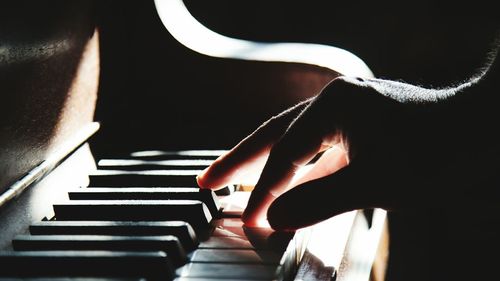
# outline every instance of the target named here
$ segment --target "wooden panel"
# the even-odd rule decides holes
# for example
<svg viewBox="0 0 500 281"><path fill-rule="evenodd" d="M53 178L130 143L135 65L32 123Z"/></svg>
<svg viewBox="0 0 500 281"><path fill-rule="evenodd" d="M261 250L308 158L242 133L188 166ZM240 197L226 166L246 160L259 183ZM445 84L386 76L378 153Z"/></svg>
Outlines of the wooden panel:
<svg viewBox="0 0 500 281"><path fill-rule="evenodd" d="M99 70L98 35L94 30L93 9L89 1L52 1L48 2L12 1L3 7L0 23L0 93L2 98L0 105L0 192L42 161L68 137L92 121L96 99Z"/></svg>

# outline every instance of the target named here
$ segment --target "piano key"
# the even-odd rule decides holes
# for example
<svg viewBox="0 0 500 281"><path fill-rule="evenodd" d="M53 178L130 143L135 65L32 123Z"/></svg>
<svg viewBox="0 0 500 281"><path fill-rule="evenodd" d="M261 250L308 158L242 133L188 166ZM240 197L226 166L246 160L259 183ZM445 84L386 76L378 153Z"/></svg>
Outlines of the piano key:
<svg viewBox="0 0 500 281"><path fill-rule="evenodd" d="M89 277L54 277L46 278L42 277L22 278L11 277L7 278L0 277L0 281L147 281L145 280L147 279L138 277L134 278L109 278Z"/></svg>
<svg viewBox="0 0 500 281"><path fill-rule="evenodd" d="M211 278L220 280L225 279L231 279L270 280L276 280L281 271L281 266L271 265L243 264L212 263L190 263L176 270L176 272L179 277L204 278Z"/></svg>
<svg viewBox="0 0 500 281"><path fill-rule="evenodd" d="M225 218L212 221L214 229L209 238L201 243L200 248L226 248L271 250L276 252L280 252L284 251L294 236L296 232L291 232L275 231L268 227L248 227L244 226L240 218Z"/></svg>
<svg viewBox="0 0 500 281"><path fill-rule="evenodd" d="M191 254L190 261L195 263L200 262L223 263L243 263L266 264L280 264L281 258L282 260L282 255L272 251L260 250L254 250L248 249L244 250L234 249L198 249Z"/></svg>
<svg viewBox="0 0 500 281"><path fill-rule="evenodd" d="M220 281L220 279L218 278L212 278L204 277L206 278L187 277L179 277L173 280L176 281L217 281L215 280ZM224 279L224 281L271 281L268 279L243 279L237 278L239 279Z"/></svg>
<svg viewBox="0 0 500 281"><path fill-rule="evenodd" d="M179 200L198 200L203 202L209 209L213 217L219 216L220 205L217 197L213 191L208 189L178 188L164 188L154 187L152 188L128 188L124 189L118 188L81 188L68 192L70 200L170 200L174 199Z"/></svg>
<svg viewBox="0 0 500 281"><path fill-rule="evenodd" d="M159 221L180 220L188 222L197 231L209 228L209 224L212 218L208 209L203 202L194 200L95 200L74 200L65 202L53 204L55 215L57 220L85 220L90 221L94 220L109 221Z"/></svg>
<svg viewBox="0 0 500 281"><path fill-rule="evenodd" d="M0 277L109 277L144 277L150 280L172 280L174 276L174 271L168 256L163 252L140 252L96 251L24 251L18 252L4 251L0 253Z"/></svg>
<svg viewBox="0 0 500 281"><path fill-rule="evenodd" d="M201 249L255 249L254 247L247 239L239 237L209 237L208 240L200 242L199 247Z"/></svg>
<svg viewBox="0 0 500 281"><path fill-rule="evenodd" d="M211 236L236 237L263 237L265 238L277 233L279 233L275 231L269 227L249 227L245 226L241 218L225 218L221 219L213 220L212 225L214 226L214 230ZM292 232L286 232L292 235Z"/></svg>
<svg viewBox="0 0 500 281"><path fill-rule="evenodd" d="M224 187L215 191L214 191L216 195L221 196L226 196L230 195L236 191L237 189L236 185L228 185Z"/></svg>
<svg viewBox="0 0 500 281"><path fill-rule="evenodd" d="M106 170L129 170L133 171L148 170L202 170L209 166L214 161L203 159L182 159L160 160L152 160L130 159L102 159L98 161L98 165L99 169Z"/></svg>
<svg viewBox="0 0 500 281"><path fill-rule="evenodd" d="M292 232L275 232L271 229L264 229L244 227L226 227L224 228L216 227L212 233L212 236L230 237L253 238L261 238L266 239L274 235L294 236Z"/></svg>
<svg viewBox="0 0 500 281"><path fill-rule="evenodd" d="M196 177L202 170L158 170L136 171L106 170L96 170L89 175L89 186L108 187L198 187L196 180Z"/></svg>
<svg viewBox="0 0 500 281"><path fill-rule="evenodd" d="M241 217L242 214L247 205L251 192L245 191L235 191L227 196L221 197L219 200L223 209L222 214L223 212L223 217Z"/></svg>
<svg viewBox="0 0 500 281"><path fill-rule="evenodd" d="M203 170L147 170L137 171L115 170L94 170L89 176L89 186L92 187L184 187L199 188L195 177ZM232 194L237 188L233 185L229 185L214 192L219 196Z"/></svg>
<svg viewBox="0 0 500 281"><path fill-rule="evenodd" d="M199 242L193 229L189 223L180 221L42 221L30 225L30 233L33 235L103 235L134 236L149 236L172 235L177 237L185 250L190 251L194 250L198 246Z"/></svg>
<svg viewBox="0 0 500 281"><path fill-rule="evenodd" d="M230 218L214 220L211 224L215 226L214 234L217 230L221 231L222 236L211 236L205 241L201 242L197 251L207 256L199 256L196 261L194 255L190 263L215 261L221 260L221 263L229 263L225 259L236 261L241 264L244 263L274 264L279 265L279 271L282 276L290 276L294 274L303 251L303 247L307 241L307 232L299 232L299 236L292 232L276 232L269 228L253 228L245 227L240 219ZM267 260L258 260L262 257L266 257L265 254L269 255ZM214 257L210 252L217 252L213 254L220 256ZM222 251L227 251L225 257Z"/></svg>
<svg viewBox="0 0 500 281"><path fill-rule="evenodd" d="M288 245L291 240L291 236L287 237L279 237L283 239L254 238L250 240L246 238L238 237L209 237L207 240L200 242L199 249L243 249L264 250L268 250L278 252L284 252Z"/></svg>
<svg viewBox="0 0 500 281"><path fill-rule="evenodd" d="M210 236L215 237L229 237L238 238L250 241L253 245L253 247L268 248L279 251L285 249L290 241L294 236L296 232L284 231L275 231L268 227L250 227L244 226L241 220L242 219L228 218L213 220L214 229Z"/></svg>
<svg viewBox="0 0 500 281"><path fill-rule="evenodd" d="M223 154L227 152L227 150L184 150L172 151L152 150L147 151L139 151L130 153L130 157L138 159L149 160L156 160L179 159L209 159L214 160Z"/></svg>
<svg viewBox="0 0 500 281"><path fill-rule="evenodd" d="M187 256L177 237L173 236L109 236L87 235L37 235L33 236L27 235L20 235L15 237L12 243L15 251L37 251L60 250L86 250L109 251L140 251L144 252L151 251L163 251L167 254L173 265L177 267L183 265L187 262Z"/></svg>

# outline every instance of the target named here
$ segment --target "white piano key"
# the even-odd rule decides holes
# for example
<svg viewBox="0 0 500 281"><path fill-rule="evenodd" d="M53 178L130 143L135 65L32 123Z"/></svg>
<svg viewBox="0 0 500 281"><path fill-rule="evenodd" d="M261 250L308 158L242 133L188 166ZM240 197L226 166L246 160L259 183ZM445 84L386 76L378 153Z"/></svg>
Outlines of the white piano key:
<svg viewBox="0 0 500 281"><path fill-rule="evenodd" d="M228 279L228 278L239 279L246 279L269 280L280 279L277 277L281 274L281 270L280 266L272 265L241 264L206 263L190 263L178 269L176 272L179 277L211 278Z"/></svg>
<svg viewBox="0 0 500 281"><path fill-rule="evenodd" d="M229 249L198 249L192 253L190 261L193 263L203 262L218 263L238 263L242 264L246 263L261 264L270 264L279 265L282 259L282 255L272 251L260 250L253 250L249 249L245 250Z"/></svg>

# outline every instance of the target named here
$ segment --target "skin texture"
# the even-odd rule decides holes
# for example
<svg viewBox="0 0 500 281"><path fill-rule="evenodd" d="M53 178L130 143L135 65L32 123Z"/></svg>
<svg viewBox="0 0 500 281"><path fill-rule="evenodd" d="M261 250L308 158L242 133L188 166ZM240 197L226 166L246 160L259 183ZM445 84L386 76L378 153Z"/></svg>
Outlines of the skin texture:
<svg viewBox="0 0 500 281"><path fill-rule="evenodd" d="M457 86L444 89L427 89L400 82L377 79L362 79L350 77L338 77L323 89L319 95L301 103L270 119L226 154L218 159L197 178L200 187L217 189L229 183L236 183L244 177L262 171L242 218L247 226L256 226L266 218L275 230L292 230L311 225L335 215L355 209L376 207L391 209L471 204L489 204L487 194L494 192L486 186L479 193L474 183L480 179L494 177L495 171L490 167L494 157L500 149L495 130L498 117L495 107L498 90L498 59L492 59L487 70L480 72L478 76ZM301 179L294 179L297 171L325 150L321 157L307 174Z"/></svg>

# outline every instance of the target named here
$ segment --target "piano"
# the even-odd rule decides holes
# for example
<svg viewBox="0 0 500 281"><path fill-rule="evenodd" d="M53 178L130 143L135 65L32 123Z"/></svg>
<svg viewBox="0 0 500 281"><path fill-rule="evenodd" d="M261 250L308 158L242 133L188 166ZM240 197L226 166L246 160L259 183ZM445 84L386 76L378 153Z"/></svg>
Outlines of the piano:
<svg viewBox="0 0 500 281"><path fill-rule="evenodd" d="M194 27L203 28L178 0L159 0L148 4L125 2L126 7L150 12L152 28L174 47L174 54L186 53L195 58L179 59L181 64L202 62L228 75L236 66L244 69L238 80L224 90L221 96L207 97L203 90L214 90L210 86L185 84L185 95L166 93L159 98L166 102L166 110L150 112L140 109L147 104L158 110L158 104L140 102L128 121L112 115L130 109L122 104L123 98L115 99L116 108L103 106L117 95L103 96L111 87L108 81L115 79L108 69L124 65L109 66L109 40L124 28L125 21L113 24L109 13L114 4L85 1L54 1L50 3L13 3L5 8L9 15L0 19L3 29L0 33L0 92L6 92L1 113L0 133L0 280L304 280L383 280L387 255L387 228L385 211L377 209L353 211L293 233L275 232L269 228L251 228L243 226L240 217L249 195L248 187L236 184L216 192L197 189L195 175L207 166L238 138L267 116L319 91L327 82L344 71L335 60L326 65L294 53L298 45L282 45L281 55L288 54L294 59L264 55L259 58L253 56L256 50L218 62L222 54L203 50L210 42L198 46L186 43L179 25L168 21L175 16L190 20ZM261 50L270 46L227 37L229 43L249 44ZM276 92L285 93L263 105L257 107L257 100ZM360 60L347 53L357 67L352 72L370 71ZM308 46L317 51L346 52L329 46ZM166 71L165 86L183 74ZM240 100L232 90L239 89L243 80L244 94L255 93ZM193 113L187 113L180 102L194 102ZM168 135L158 131L158 123L168 128ZM218 35L207 29L206 33L218 40ZM235 119L226 126L222 123L229 117ZM220 102L229 98L229 105ZM209 101L210 109L202 106Z"/></svg>

